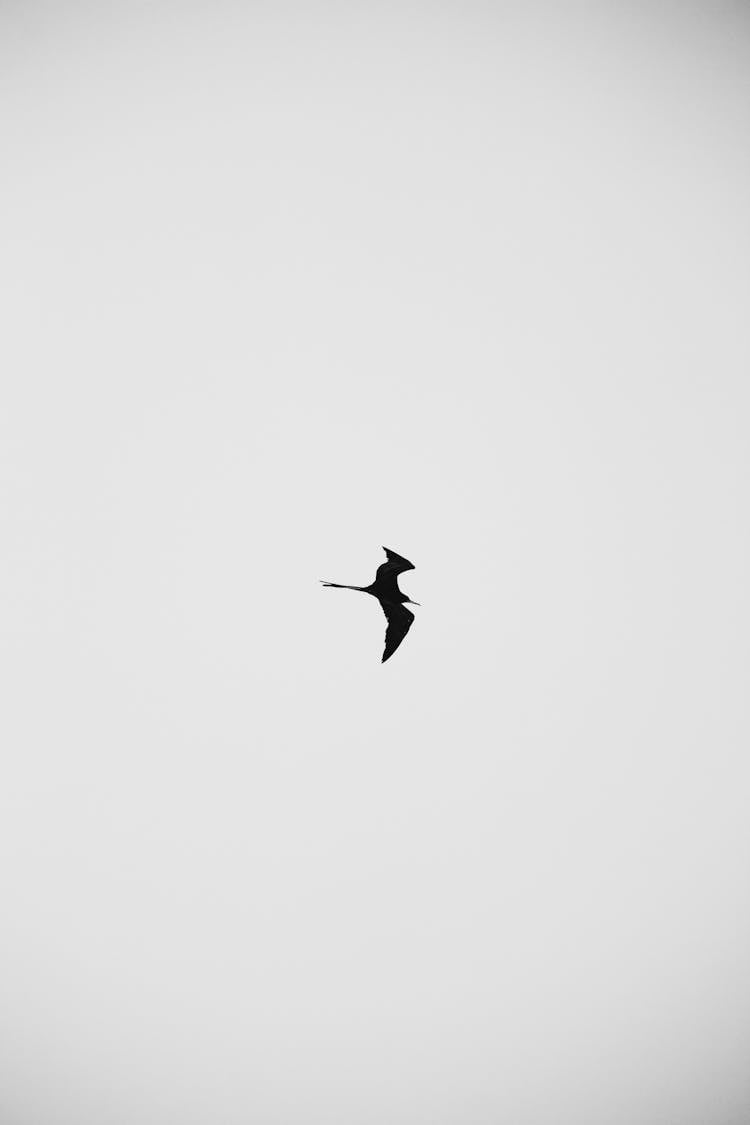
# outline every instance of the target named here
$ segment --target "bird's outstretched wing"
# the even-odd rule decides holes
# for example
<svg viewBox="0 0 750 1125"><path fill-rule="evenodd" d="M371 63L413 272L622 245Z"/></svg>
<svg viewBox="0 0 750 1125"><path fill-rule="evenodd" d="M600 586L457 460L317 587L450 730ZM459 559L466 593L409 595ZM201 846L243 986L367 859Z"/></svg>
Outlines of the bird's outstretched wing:
<svg viewBox="0 0 750 1125"><path fill-rule="evenodd" d="M397 649L405 637L415 618L413 613L403 605L379 601L388 622L385 637L385 647L381 662L385 662Z"/></svg>
<svg viewBox="0 0 750 1125"><path fill-rule="evenodd" d="M400 601L400 592L398 584L398 574L411 569L415 569L413 564L398 554L384 547L387 557L387 561L378 567L373 585L376 589L372 591L378 596L383 595L387 600Z"/></svg>
<svg viewBox="0 0 750 1125"><path fill-rule="evenodd" d="M405 570L414 570L414 562L410 562L401 555L397 555L396 551L391 551L386 547L382 547L388 557L388 562L382 562L376 571L376 576L369 591L377 597L385 597L386 602L398 602L403 601L398 584L398 576Z"/></svg>
<svg viewBox="0 0 750 1125"><path fill-rule="evenodd" d="M390 574L397 575L405 571L416 568L411 562L390 549L383 547L387 557L387 562L382 564L378 569L377 574Z"/></svg>

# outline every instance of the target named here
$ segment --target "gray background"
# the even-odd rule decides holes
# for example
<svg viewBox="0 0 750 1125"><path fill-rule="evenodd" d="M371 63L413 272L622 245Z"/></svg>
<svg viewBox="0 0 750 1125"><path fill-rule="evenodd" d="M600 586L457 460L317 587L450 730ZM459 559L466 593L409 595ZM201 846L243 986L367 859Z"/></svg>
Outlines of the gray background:
<svg viewBox="0 0 750 1125"><path fill-rule="evenodd" d="M0 18L2 146L2 782L0 789L0 1108L4 1125L316 1125L723 1125L748 1121L750 1027L748 370L750 17L742 4L206 4L4 4ZM404 646L381 667L384 618L371 600L317 586L318 578L366 584L384 543L416 562L403 587L424 605Z"/></svg>

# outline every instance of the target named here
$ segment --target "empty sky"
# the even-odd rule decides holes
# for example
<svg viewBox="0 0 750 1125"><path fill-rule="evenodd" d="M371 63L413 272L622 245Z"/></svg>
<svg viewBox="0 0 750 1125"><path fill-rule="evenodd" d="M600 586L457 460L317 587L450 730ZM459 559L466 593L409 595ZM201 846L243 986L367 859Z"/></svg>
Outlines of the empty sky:
<svg viewBox="0 0 750 1125"><path fill-rule="evenodd" d="M0 15L2 402L0 902L0 1112L4 1125L609 1125L742 1125L750 1114L749 494L750 20L742 4L156 3L4 3ZM382 543L415 561L402 586L423 606L404 646L381 667L384 618L371 600L318 586L318 578L365 584L382 558Z"/></svg>

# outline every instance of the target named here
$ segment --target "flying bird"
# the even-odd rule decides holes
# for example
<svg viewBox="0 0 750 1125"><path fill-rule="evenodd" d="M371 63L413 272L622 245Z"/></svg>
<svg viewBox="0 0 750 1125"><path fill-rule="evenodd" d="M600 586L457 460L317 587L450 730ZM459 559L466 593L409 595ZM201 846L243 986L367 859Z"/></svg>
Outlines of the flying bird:
<svg viewBox="0 0 750 1125"><path fill-rule="evenodd" d="M398 575L405 571L415 569L412 563L395 552L383 547L388 560L377 568L375 580L368 586L363 587L339 584L321 580L324 586L350 589L370 594L378 599L387 620L385 639L385 647L381 662L385 662L397 649L405 637L414 620L414 614L406 608L405 603L420 605L403 594L398 585Z"/></svg>

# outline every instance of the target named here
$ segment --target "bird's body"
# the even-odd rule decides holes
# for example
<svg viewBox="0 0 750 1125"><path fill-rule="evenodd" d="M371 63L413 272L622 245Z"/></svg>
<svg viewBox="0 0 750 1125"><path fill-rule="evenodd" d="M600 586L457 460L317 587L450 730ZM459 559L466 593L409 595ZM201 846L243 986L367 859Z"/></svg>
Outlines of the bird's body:
<svg viewBox="0 0 750 1125"><path fill-rule="evenodd" d="M414 614L406 608L405 603L416 604L401 591L398 585L398 575L403 572L415 568L410 561L384 547L388 560L377 569L375 580L368 586L364 587L345 585L324 581L323 585L331 587L350 589L370 594L378 599L388 622L386 631L385 646L382 663L390 657L403 640L414 620Z"/></svg>

